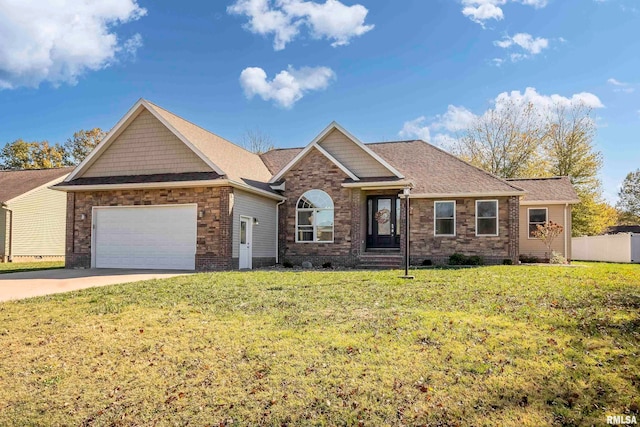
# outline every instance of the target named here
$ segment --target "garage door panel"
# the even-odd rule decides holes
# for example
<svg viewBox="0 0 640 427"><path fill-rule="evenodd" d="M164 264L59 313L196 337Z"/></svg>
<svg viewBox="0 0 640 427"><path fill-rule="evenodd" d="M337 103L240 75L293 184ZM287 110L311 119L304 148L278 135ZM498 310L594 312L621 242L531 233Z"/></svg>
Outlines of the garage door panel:
<svg viewBox="0 0 640 427"><path fill-rule="evenodd" d="M195 260L197 225L197 207L193 205L172 205L166 206L98 208L95 215L95 266L101 268L189 269L195 269Z"/></svg>

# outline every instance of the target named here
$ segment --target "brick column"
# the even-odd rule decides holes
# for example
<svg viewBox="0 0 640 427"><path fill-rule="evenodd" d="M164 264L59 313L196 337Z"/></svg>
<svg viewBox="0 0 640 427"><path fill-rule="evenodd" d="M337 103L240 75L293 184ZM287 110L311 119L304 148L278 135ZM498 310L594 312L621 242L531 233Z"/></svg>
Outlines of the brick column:
<svg viewBox="0 0 640 427"><path fill-rule="evenodd" d="M509 198L509 255L513 263L517 264L519 260L519 196L513 196Z"/></svg>
<svg viewBox="0 0 640 427"><path fill-rule="evenodd" d="M357 189L352 189L351 192L351 255L354 257L360 257L362 244L361 243L362 238L361 221L361 208L362 210L361 201L361 190Z"/></svg>

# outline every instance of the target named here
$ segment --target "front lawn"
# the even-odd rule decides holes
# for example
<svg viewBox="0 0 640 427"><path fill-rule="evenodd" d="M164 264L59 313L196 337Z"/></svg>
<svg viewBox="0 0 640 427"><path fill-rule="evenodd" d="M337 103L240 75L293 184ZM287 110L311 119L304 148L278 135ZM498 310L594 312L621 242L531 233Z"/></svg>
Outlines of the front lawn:
<svg viewBox="0 0 640 427"><path fill-rule="evenodd" d="M4 263L0 263L0 275L6 273L10 273L32 271L54 269L64 268L64 261L43 261L41 262L20 262Z"/></svg>
<svg viewBox="0 0 640 427"><path fill-rule="evenodd" d="M605 425L607 415L638 415L640 403L640 265L589 264L583 268L498 266L455 270L419 270L414 281L399 280L399 272L267 272L203 274L91 289L73 293L0 304L0 425L366 425Z"/></svg>

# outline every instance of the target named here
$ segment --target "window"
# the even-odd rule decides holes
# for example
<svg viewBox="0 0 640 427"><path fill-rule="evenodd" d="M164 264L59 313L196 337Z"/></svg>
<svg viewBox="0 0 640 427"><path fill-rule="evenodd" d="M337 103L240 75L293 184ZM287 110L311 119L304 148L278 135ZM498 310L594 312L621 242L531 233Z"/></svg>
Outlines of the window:
<svg viewBox="0 0 640 427"><path fill-rule="evenodd" d="M330 196L322 190L311 190L304 193L300 198L297 205L296 214L296 242L306 242L329 243L334 241L334 205Z"/></svg>
<svg viewBox="0 0 640 427"><path fill-rule="evenodd" d="M455 217L456 205L455 201L436 201L434 204L434 236L456 236L456 222Z"/></svg>
<svg viewBox="0 0 640 427"><path fill-rule="evenodd" d="M547 221L548 212L546 208L528 208L529 233L529 238L533 238L533 234L537 229L537 225L544 226Z"/></svg>
<svg viewBox="0 0 640 427"><path fill-rule="evenodd" d="M498 200L476 200L476 236L498 236Z"/></svg>

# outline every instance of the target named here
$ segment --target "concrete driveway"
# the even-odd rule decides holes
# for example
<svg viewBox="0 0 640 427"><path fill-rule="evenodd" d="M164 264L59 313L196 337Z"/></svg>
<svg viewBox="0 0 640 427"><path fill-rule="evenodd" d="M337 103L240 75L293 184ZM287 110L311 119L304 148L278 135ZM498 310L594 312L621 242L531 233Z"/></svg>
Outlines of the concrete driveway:
<svg viewBox="0 0 640 427"><path fill-rule="evenodd" d="M159 279L195 273L191 271L181 271L169 270L165 271L155 270L109 269L93 269L77 270L55 269L37 271L0 274L0 302L5 301L66 292L93 287L132 282L151 279Z"/></svg>

